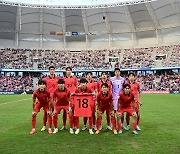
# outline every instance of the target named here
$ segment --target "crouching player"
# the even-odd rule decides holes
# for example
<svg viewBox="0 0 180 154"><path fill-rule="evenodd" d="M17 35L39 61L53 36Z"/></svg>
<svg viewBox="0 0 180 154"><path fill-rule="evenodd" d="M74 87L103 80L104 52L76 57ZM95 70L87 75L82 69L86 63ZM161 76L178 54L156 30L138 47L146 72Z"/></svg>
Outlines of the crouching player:
<svg viewBox="0 0 180 154"><path fill-rule="evenodd" d="M100 133L100 129L102 120L102 116L104 113L105 110L109 118L110 114L110 112L113 111L113 107L112 103L113 103L112 97L112 93L108 90L108 84L106 83L102 83L101 87L102 89L97 96L97 107L98 105L97 110L98 110L97 113L98 118L97 119L97 129L96 134L99 134ZM107 125L109 126L107 127L110 127L110 123L108 120L107 122L109 122Z"/></svg>
<svg viewBox="0 0 180 154"><path fill-rule="evenodd" d="M141 130L138 125L139 125L140 117L140 107L138 107L142 105L142 95L140 89L140 85L136 82L135 81L135 74L133 73L129 73L128 78L127 84L128 83L129 83L131 87L131 91L135 94L136 102L135 100L135 105L137 117L137 126L136 130L140 131ZM130 124L129 126L130 120L130 116L128 113L126 116L127 127L126 127L128 131L130 128ZM139 97L139 101L138 99Z"/></svg>
<svg viewBox="0 0 180 154"><path fill-rule="evenodd" d="M50 93L46 90L45 81L43 80L39 80L38 83L38 89L34 91L32 99L33 99L33 103L32 120L32 131L31 129L30 134L33 134L37 131L35 130L36 124L36 117L41 108L43 108L43 110L47 112L48 118L47 116L48 120L48 124L49 126L48 133L51 134L52 134L51 125L52 127L52 120L50 112L50 99L51 101Z"/></svg>
<svg viewBox="0 0 180 154"><path fill-rule="evenodd" d="M97 92L97 83L93 81L92 76L92 72L87 72L86 76L87 82L87 87L91 89L93 93L95 93L96 96ZM94 95L94 100L92 104L92 108L90 109L92 109L92 113L93 125L93 129L96 130L97 130L96 125L96 118L95 114L96 108L95 103L96 105L96 98ZM84 124L84 125L82 129L83 131L87 129L87 117L85 117L83 118Z"/></svg>
<svg viewBox="0 0 180 154"><path fill-rule="evenodd" d="M81 78L83 79L80 79L80 87L75 90L75 94L84 93L88 93L92 94L92 90L91 89L87 87L87 80L85 78ZM75 121L75 125L76 129L75 134L79 134L80 131L79 126L79 117L74 117ZM94 133L92 129L93 127L93 123L92 116L88 118L89 120L89 132L90 134L94 134ZM92 109L92 105L91 103L91 107Z"/></svg>
<svg viewBox="0 0 180 154"><path fill-rule="evenodd" d="M108 85L108 91L111 91L111 83L108 79L108 73L106 72L102 72L101 76L101 80L97 82L97 88L98 92L102 91L102 87L101 87L103 83L107 83ZM112 130L111 123L110 115L106 110L106 115L107 125L107 129ZM102 129L102 125L101 128L99 129Z"/></svg>
<svg viewBox="0 0 180 154"><path fill-rule="evenodd" d="M123 87L123 91L119 94L118 105L118 110L117 115L118 113L119 120L118 124L119 134L122 134L122 125L121 118L124 112L128 112L126 113L129 114L133 117L133 121L132 130L133 134L137 135L138 134L136 130L137 124L137 116L135 108L135 97L133 93L132 94L130 84L124 84Z"/></svg>
<svg viewBox="0 0 180 154"><path fill-rule="evenodd" d="M54 130L53 132L54 134L58 132L57 122L58 120L58 115L62 109L65 110L69 117L70 133L70 134L74 134L73 129L73 122L71 110L70 94L70 90L69 92L65 87L65 81L63 79L59 79L58 82L58 88L54 93L53 100L54 98L54 109L53 116L54 114L53 118Z"/></svg>

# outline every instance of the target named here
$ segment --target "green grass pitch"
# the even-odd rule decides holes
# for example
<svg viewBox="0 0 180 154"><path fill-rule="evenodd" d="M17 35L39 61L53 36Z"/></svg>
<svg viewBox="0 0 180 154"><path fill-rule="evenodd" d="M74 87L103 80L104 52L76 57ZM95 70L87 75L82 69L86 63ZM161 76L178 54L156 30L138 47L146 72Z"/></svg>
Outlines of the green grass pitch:
<svg viewBox="0 0 180 154"><path fill-rule="evenodd" d="M92 153L90 154L99 153L122 153L155 154L155 153L162 154L176 154L180 153L180 95L166 94L143 94L143 105L141 108L141 122L140 124L141 130L137 136L132 135L131 131L124 131L122 135L115 135L110 131L106 131L106 121L103 117L103 129L99 135L90 135L87 131L83 132L81 131L79 135L70 135L68 130L64 131L60 131L56 134L49 135L47 132L40 132L42 125L42 111L38 114L37 123L37 133L33 135L29 135L29 131L31 130L31 118L32 104L31 95L0 95L0 154L11 153L38 153L36 154L45 153L79 153L83 154ZM60 128L62 122L60 114L58 123ZM82 127L82 120L81 122L81 129Z"/></svg>

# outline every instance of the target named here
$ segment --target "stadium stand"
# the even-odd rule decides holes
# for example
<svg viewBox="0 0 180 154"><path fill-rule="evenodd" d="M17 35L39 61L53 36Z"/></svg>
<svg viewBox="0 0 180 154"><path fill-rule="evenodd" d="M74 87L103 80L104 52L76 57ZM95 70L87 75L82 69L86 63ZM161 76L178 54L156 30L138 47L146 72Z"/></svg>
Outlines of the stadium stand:
<svg viewBox="0 0 180 154"><path fill-rule="evenodd" d="M0 91L19 91L23 92L24 90L27 91L32 91L33 87L32 77L30 76L16 76L12 75L8 76L1 75L0 78Z"/></svg>
<svg viewBox="0 0 180 154"><path fill-rule="evenodd" d="M160 75L148 74L146 75L138 75L136 80L141 86L141 90L144 91L154 90L161 91L167 91L169 90L180 91L180 75L176 74L170 75ZM35 84L33 84L33 78L30 76L22 76L24 77L18 76L13 76L15 75L7 76L1 75L0 78L0 91L24 91L22 90L31 91L33 88L33 86L38 86ZM100 80L100 78L95 78L96 81ZM81 78L81 76L78 76L78 78ZM43 77L45 77L44 75Z"/></svg>
<svg viewBox="0 0 180 154"><path fill-rule="evenodd" d="M134 68L132 69L138 68L151 67L149 68L155 67L159 67L164 66L162 67L180 66L180 45L172 45L170 46L152 47L146 48L142 48L118 50L85 50L72 52L68 50L53 50L19 49L1 49L0 56L0 68L33 69L42 69L40 70L47 69L50 65L54 65L58 69L64 69L69 65L75 69L106 69L113 68L112 61L109 59L118 58L114 67L126 68Z"/></svg>
<svg viewBox="0 0 180 154"><path fill-rule="evenodd" d="M137 78L137 82L139 82L141 86L141 90L144 91L154 90L161 91L167 91L171 90L178 91L180 90L180 75L176 74L172 75L159 75L150 74L146 75L138 75Z"/></svg>

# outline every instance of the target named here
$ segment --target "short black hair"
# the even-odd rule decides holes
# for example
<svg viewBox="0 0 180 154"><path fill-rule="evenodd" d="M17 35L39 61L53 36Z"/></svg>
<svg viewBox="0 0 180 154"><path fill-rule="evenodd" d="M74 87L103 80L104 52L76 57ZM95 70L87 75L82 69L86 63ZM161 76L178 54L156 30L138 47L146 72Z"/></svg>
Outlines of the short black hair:
<svg viewBox="0 0 180 154"><path fill-rule="evenodd" d="M106 83L102 83L101 88L104 86L107 88L108 88L108 84Z"/></svg>
<svg viewBox="0 0 180 154"><path fill-rule="evenodd" d="M70 67L66 67L66 72L69 68L72 72L72 68Z"/></svg>
<svg viewBox="0 0 180 154"><path fill-rule="evenodd" d="M86 75L87 77L88 74L92 75L92 72L87 72Z"/></svg>
<svg viewBox="0 0 180 154"><path fill-rule="evenodd" d="M102 71L101 76L104 74L108 75L108 73L107 72L103 72Z"/></svg>
<svg viewBox="0 0 180 154"><path fill-rule="evenodd" d="M63 79L59 79L58 82L58 84L65 84L65 81Z"/></svg>
<svg viewBox="0 0 180 154"><path fill-rule="evenodd" d="M87 83L88 81L87 82L86 78L81 78L80 81L80 83Z"/></svg>
<svg viewBox="0 0 180 154"><path fill-rule="evenodd" d="M39 81L38 79L38 85L46 85L46 84L45 80L40 79Z"/></svg>
<svg viewBox="0 0 180 154"><path fill-rule="evenodd" d="M114 72L116 71L120 71L120 68L116 68L115 67Z"/></svg>
<svg viewBox="0 0 180 154"><path fill-rule="evenodd" d="M128 78L131 74L132 75L135 77L135 73L131 72L128 74Z"/></svg>
<svg viewBox="0 0 180 154"><path fill-rule="evenodd" d="M50 71L51 68L55 69L55 67L54 66L50 66L49 69Z"/></svg>
<svg viewBox="0 0 180 154"><path fill-rule="evenodd" d="M125 83L123 86L123 90L124 89L127 87L131 88L131 87L129 83Z"/></svg>

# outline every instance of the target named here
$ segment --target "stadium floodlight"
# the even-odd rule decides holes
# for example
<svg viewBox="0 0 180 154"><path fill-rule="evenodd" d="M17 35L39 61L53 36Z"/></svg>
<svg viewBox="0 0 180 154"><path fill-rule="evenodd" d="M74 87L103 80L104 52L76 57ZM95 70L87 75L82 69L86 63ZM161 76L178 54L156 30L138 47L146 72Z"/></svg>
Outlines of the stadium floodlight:
<svg viewBox="0 0 180 154"><path fill-rule="evenodd" d="M116 6L131 5L136 4L149 2L153 1L157 1L155 0L78 0L74 1L70 0L23 0L25 1L19 0L0 0L0 4L7 5L18 6L25 7L42 8L59 9L86 9L101 8L116 7Z"/></svg>

